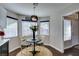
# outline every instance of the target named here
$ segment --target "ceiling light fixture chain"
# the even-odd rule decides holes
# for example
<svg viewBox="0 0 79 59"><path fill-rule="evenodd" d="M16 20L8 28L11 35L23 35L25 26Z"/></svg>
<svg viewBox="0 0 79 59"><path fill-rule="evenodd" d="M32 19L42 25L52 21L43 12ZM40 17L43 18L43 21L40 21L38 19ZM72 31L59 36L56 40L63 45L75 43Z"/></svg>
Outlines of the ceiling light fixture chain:
<svg viewBox="0 0 79 59"><path fill-rule="evenodd" d="M35 13L36 10L35 10L38 5L38 3L33 3L34 14L31 16L31 20L34 21L38 21L38 18Z"/></svg>
<svg viewBox="0 0 79 59"><path fill-rule="evenodd" d="M34 15L35 15L35 11L37 10L35 10L38 5L38 3L33 3L34 8L33 6L34 11Z"/></svg>

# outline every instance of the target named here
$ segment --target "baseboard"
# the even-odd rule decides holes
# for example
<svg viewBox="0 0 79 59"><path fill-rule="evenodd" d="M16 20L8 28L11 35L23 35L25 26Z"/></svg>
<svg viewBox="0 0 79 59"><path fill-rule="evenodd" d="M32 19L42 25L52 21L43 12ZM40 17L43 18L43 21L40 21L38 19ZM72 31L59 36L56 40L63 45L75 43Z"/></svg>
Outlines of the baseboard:
<svg viewBox="0 0 79 59"><path fill-rule="evenodd" d="M64 53L64 49L63 51L50 44L44 43L44 45L48 45L52 47L58 51L62 53Z"/></svg>
<svg viewBox="0 0 79 59"><path fill-rule="evenodd" d="M13 48L15 49L9 50L9 53L21 47L19 46L17 47Z"/></svg>
<svg viewBox="0 0 79 59"><path fill-rule="evenodd" d="M68 49L74 46L71 46L73 45L66 47L63 49Z"/></svg>
<svg viewBox="0 0 79 59"><path fill-rule="evenodd" d="M63 51L59 49L52 45L48 44L48 45L52 47L58 51L62 53L64 53L64 49Z"/></svg>
<svg viewBox="0 0 79 59"><path fill-rule="evenodd" d="M79 43L75 44L64 48L65 49L67 49L79 44Z"/></svg>

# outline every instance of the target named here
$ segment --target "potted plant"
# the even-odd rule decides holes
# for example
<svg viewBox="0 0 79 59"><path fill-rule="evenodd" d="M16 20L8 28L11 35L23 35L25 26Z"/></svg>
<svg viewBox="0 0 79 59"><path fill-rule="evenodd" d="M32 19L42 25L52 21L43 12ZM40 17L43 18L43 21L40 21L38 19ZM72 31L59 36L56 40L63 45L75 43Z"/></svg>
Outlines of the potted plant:
<svg viewBox="0 0 79 59"><path fill-rule="evenodd" d="M29 28L33 31L37 31L38 30L38 26L32 26Z"/></svg>

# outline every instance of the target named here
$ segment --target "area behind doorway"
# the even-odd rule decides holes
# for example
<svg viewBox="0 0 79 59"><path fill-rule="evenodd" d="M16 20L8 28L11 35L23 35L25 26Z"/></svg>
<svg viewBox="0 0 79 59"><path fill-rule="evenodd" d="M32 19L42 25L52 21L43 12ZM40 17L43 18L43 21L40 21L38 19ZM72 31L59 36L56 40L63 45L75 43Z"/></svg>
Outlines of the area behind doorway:
<svg viewBox="0 0 79 59"><path fill-rule="evenodd" d="M67 49L72 47L73 46L78 45L79 41L79 12L75 12L77 13L70 14L72 15L64 16L64 49Z"/></svg>

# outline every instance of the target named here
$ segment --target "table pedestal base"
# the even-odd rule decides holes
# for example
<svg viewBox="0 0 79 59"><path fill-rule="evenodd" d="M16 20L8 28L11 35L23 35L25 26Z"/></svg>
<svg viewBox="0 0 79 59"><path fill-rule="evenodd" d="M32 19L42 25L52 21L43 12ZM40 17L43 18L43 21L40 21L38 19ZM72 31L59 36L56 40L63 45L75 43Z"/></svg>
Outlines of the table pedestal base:
<svg viewBox="0 0 79 59"><path fill-rule="evenodd" d="M32 51L28 51L31 52L33 55L34 56L39 53L41 52L39 51L34 51L36 52Z"/></svg>

